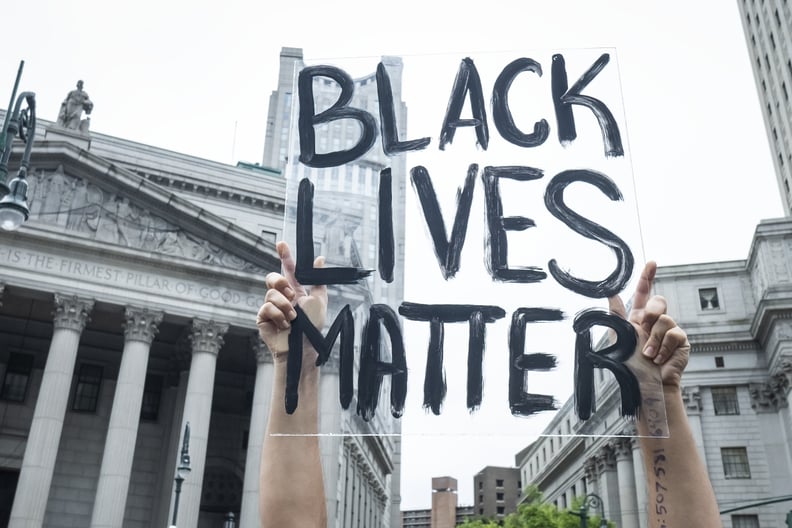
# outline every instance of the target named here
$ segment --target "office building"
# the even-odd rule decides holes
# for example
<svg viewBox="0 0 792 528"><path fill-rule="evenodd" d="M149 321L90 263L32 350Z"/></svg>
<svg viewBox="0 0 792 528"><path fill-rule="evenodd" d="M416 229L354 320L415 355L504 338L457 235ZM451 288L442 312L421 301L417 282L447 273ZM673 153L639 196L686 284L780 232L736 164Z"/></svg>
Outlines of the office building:
<svg viewBox="0 0 792 528"><path fill-rule="evenodd" d="M494 519L500 519L515 511L518 499L522 492L522 483L518 467L505 467L487 466L477 473L473 478L475 509L476 516Z"/></svg>
<svg viewBox="0 0 792 528"><path fill-rule="evenodd" d="M786 0L737 0L740 11L750 57L772 153L784 209L786 215L792 214L792 192L789 188L792 184L792 104L790 100L792 93L792 9Z"/></svg>

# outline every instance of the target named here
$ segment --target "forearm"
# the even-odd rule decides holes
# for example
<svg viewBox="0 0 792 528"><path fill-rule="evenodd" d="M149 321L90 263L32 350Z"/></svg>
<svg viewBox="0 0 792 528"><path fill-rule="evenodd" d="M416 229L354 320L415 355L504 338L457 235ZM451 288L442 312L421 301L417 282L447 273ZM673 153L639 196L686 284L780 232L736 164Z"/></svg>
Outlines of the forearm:
<svg viewBox="0 0 792 528"><path fill-rule="evenodd" d="M641 435L640 442L646 473L649 505L649 526L656 528L682 528L692 526L699 528L722 527L713 490L705 466L698 453L685 411L680 388L666 387L664 391L668 424L669 438L644 437L649 431L645 416L638 420L638 430Z"/></svg>
<svg viewBox="0 0 792 528"><path fill-rule="evenodd" d="M262 448L260 479L261 500L260 505L262 527L326 527L326 510L319 444L318 431L318 413L319 369L309 362L304 362L299 387L297 409L290 415L286 413L284 402L286 382L286 361L276 361L274 366L273 393L267 429Z"/></svg>

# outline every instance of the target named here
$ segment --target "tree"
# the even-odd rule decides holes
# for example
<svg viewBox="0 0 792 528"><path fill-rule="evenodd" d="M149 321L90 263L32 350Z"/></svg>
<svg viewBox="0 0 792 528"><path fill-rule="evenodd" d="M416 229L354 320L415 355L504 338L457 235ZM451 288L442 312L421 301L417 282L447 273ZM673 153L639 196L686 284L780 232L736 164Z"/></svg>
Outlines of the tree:
<svg viewBox="0 0 792 528"><path fill-rule="evenodd" d="M578 497L573 500L572 509L559 510L554 505L543 503L542 494L536 486L529 486L523 493L524 498L517 511L504 517L501 522L483 519L472 520L468 519L459 527L472 528L530 528L579 528L581 524L580 517L570 512L579 512L580 506L583 502L584 497ZM593 528L599 528L601 517L592 514L588 519L588 527ZM614 522L608 522L609 528L615 528Z"/></svg>

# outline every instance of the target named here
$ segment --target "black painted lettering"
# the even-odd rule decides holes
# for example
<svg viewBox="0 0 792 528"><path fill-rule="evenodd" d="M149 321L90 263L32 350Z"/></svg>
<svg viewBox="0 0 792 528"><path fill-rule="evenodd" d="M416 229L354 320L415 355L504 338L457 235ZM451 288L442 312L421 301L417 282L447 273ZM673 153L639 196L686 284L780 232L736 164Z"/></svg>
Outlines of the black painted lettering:
<svg viewBox="0 0 792 528"><path fill-rule="evenodd" d="M375 144L377 124L376 120L371 114L360 109L348 106L354 93L354 81L345 71L331 66L321 65L302 68L298 76L298 89L299 109L298 124L300 148L299 161L308 166L319 168L340 166L355 160L367 152ZM315 125L332 122L341 119L354 119L361 125L361 135L357 143L350 149L327 153L316 153ZM341 89L338 100L329 108L315 115L313 88L313 82L315 77L327 77L337 82Z"/></svg>
<svg viewBox="0 0 792 528"><path fill-rule="evenodd" d="M399 141L394 105L394 100L390 78L384 65L380 62L377 67L376 76L379 101L380 124L383 150L386 155L391 156L398 153L414 150L420 150L426 148L431 141L429 137L425 137L417 140Z"/></svg>
<svg viewBox="0 0 792 528"><path fill-rule="evenodd" d="M508 244L506 234L506 230L520 231L536 226L532 219L520 216L514 217L504 217L499 184L499 178L505 178L520 181L528 181L542 178L543 174L541 170L529 167L513 166L485 167L482 177L484 183L488 232L486 243L487 254L485 261L488 270L493 279L506 282L516 282L527 283L538 282L545 279L548 275L539 267L508 267Z"/></svg>
<svg viewBox="0 0 792 528"><path fill-rule="evenodd" d="M298 406L298 390L303 358L303 335L307 338L317 353L316 365L321 367L329 358L333 347L340 334L339 370L340 374L340 382L339 397L341 405L344 409L348 408L353 393L352 380L352 373L354 345L354 322L349 305L345 305L336 317L325 338L320 331L315 327L299 305L294 305L297 316L292 322L288 340L287 373L285 396L286 412L291 415Z"/></svg>
<svg viewBox="0 0 792 528"><path fill-rule="evenodd" d="M621 398L621 415L631 417L637 416L641 403L640 387L637 378L625 363L634 353L637 341L637 335L631 323L617 315L597 309L589 309L579 313L575 318L573 328L576 334L574 382L574 395L576 412L579 419L585 420L590 417L595 405L595 398L593 372L594 368L605 368L613 373L619 385ZM591 329L596 326L604 326L613 330L616 337L615 342L600 350L593 350Z"/></svg>
<svg viewBox="0 0 792 528"><path fill-rule="evenodd" d="M615 202L623 199L620 191L614 182L605 175L591 170L568 170L560 173L554 177L548 185L545 194L545 205L551 214L565 223L571 229L587 238L598 241L611 248L616 255L617 265L613 272L600 282L579 279L562 270L554 258L548 262L549 272L559 284L572 291L585 296L595 298L606 298L617 294L623 290L630 278L634 265L634 257L629 247L622 239L598 224L572 211L564 202L564 189L573 182L583 182L594 186Z"/></svg>
<svg viewBox="0 0 792 528"><path fill-rule="evenodd" d="M475 177L479 167L475 164L470 164L463 188L458 190L457 197L457 208L450 239L446 235L445 223L428 171L422 166L416 166L411 171L411 182L418 196L422 210L433 244L435 253L443 276L446 280L454 276L459 269L460 263L461 251L465 241L475 182Z"/></svg>
<svg viewBox="0 0 792 528"><path fill-rule="evenodd" d="M445 374L443 368L443 345L444 323L469 322L468 376L467 386L469 391L467 397L468 406L472 411L481 403L482 366L484 347L484 325L505 317L505 311L497 306L479 305L431 305L403 302L399 308L399 314L410 320L430 322L430 341L427 354L427 364L424 381L424 407L439 416L446 391Z"/></svg>
<svg viewBox="0 0 792 528"><path fill-rule="evenodd" d="M400 418L403 412L407 389L407 367L402 335L397 315L389 306L382 304L373 304L369 310L369 319L364 327L358 378L358 395L357 414L367 422L375 416L383 376L392 375L390 393L391 413L393 417ZM383 362L380 357L381 346L380 341L381 329L381 322L390 337L391 363Z"/></svg>
<svg viewBox="0 0 792 528"><path fill-rule="evenodd" d="M350 267L338 267L314 268L313 217L313 204L314 188L312 183L306 177L299 182L296 221L296 267L295 274L299 282L304 285L337 284L352 284L370 275L373 271Z"/></svg>
<svg viewBox="0 0 792 528"><path fill-rule="evenodd" d="M390 168L386 168L380 171L379 194L379 215L378 219L379 237L379 252L378 267L381 278L389 284L393 281L393 274L395 262L395 248L393 226L392 199L392 176Z"/></svg>
<svg viewBox="0 0 792 528"><path fill-rule="evenodd" d="M554 321L561 321L564 317L563 313L558 309L535 308L518 308L513 314L510 328L509 339L509 404L512 414L516 416L528 416L538 412L558 409L557 403L552 395L533 394L526 391L526 380L525 373L529 371L547 371L556 367L556 359L552 354L540 353L524 354L526 328L527 322Z"/></svg>
<svg viewBox="0 0 792 528"><path fill-rule="evenodd" d="M489 134L482 87L478 72L471 58L466 58L462 60L454 83L440 134L439 145L440 150L444 150L447 143L452 143L457 128L474 126L478 143L484 151L488 149ZM461 113L468 92L470 96L470 107L473 115L473 119L460 119Z"/></svg>
<svg viewBox="0 0 792 528"><path fill-rule="evenodd" d="M595 98L581 93L609 62L609 55L605 53L584 73L572 87L569 89L564 57L560 54L554 55L552 59L552 94L558 128L559 141L564 145L576 139L577 136L572 106L577 105L583 106L591 110L596 118L601 130L605 153L609 157L616 157L624 155L619 128L611 112L603 102Z"/></svg>
<svg viewBox="0 0 792 528"><path fill-rule="evenodd" d="M540 64L530 58L520 58L507 65L498 77L495 83L492 96L493 118L495 125L501 136L512 144L523 147L535 147L544 143L549 134L549 126L546 120L542 119L534 123L534 131L530 134L523 133L516 125L508 103L508 97L510 88L517 75L525 70L535 73L540 77L542 76L542 69Z"/></svg>

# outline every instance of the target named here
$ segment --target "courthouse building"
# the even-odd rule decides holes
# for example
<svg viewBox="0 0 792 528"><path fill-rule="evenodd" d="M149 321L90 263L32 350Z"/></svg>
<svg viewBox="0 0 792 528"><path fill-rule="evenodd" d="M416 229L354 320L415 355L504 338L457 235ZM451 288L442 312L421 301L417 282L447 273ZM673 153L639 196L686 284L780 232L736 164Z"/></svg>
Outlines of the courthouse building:
<svg viewBox="0 0 792 528"><path fill-rule="evenodd" d="M39 120L29 175L30 219L16 232L0 232L0 514L0 525L17 527L118 526L148 528L170 524L174 493L174 477L185 424L190 423L189 451L192 469L182 487L178 521L179 527L220 527L227 512L234 512L239 527L258 525L258 465L271 389L271 357L256 335L255 314L264 297L263 275L280 267L274 245L282 228L284 182L278 171L230 166ZM10 170L14 175L22 147L16 146Z"/></svg>
<svg viewBox="0 0 792 528"><path fill-rule="evenodd" d="M762 499L792 495L792 277L792 218L765 220L758 225L746 260L662 267L658 269L654 292L668 299L668 311L689 335L692 346L690 361L683 377L683 397L696 444L708 471L721 511ZM602 498L606 516L621 528L648 527L644 468L633 426L620 417L618 386L609 372L598 370L595 376L596 411L586 423L577 421L571 399L563 406L538 440L516 455L523 482L537 485L546 499L561 508L571 507L573 498L595 493ZM746 509L721 516L725 528L780 527L792 506L787 502Z"/></svg>

